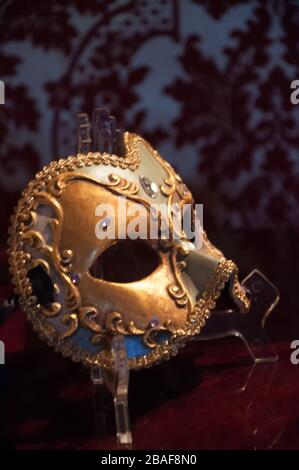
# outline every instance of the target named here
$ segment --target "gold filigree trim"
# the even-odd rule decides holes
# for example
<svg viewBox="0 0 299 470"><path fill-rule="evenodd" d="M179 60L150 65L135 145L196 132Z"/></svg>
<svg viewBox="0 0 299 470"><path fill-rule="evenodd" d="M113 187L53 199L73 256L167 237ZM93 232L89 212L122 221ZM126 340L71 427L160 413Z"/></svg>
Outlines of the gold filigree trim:
<svg viewBox="0 0 299 470"><path fill-rule="evenodd" d="M165 161L155 149L145 140L141 136L136 136L137 141L141 142L152 156L155 158L167 174L167 177L163 179L163 183L160 184L160 190L163 195L167 198L167 214L171 232L174 232L172 217L172 208L174 201L174 197L177 192L179 197L178 202L180 211L186 203L193 203L193 198L191 193L187 187L182 181L179 175L175 171L169 162ZM186 237L182 229L180 236L184 240Z"/></svg>
<svg viewBox="0 0 299 470"><path fill-rule="evenodd" d="M174 245L171 249L170 260L171 268L175 279L175 283L168 286L167 290L170 296L175 302L178 307L186 307L189 315L191 308L191 301L181 280L180 277L181 272L185 266L185 263L181 261L179 263L177 260L177 251Z"/></svg>
<svg viewBox="0 0 299 470"><path fill-rule="evenodd" d="M60 252L58 246L63 216L62 209L58 200L69 181L75 179L84 179L103 186L117 194L127 194L133 198L139 190L138 186L115 174L110 174L106 183L97 182L80 172L75 171L61 174L55 177L40 191L33 192L33 197L30 196L30 204L18 205L20 219L27 221L27 225L22 227L22 231L18 232L18 239L23 250L29 247L32 253L37 251L48 260L38 258L29 263L31 257L26 257L27 269L15 271L13 278L18 293L22 294L22 290L19 285L19 280L22 275L22 287L27 286L27 290L23 293L28 296L32 294L32 289L26 277L28 270L37 265L42 265L47 273L50 274L50 262L66 284L66 296L65 303L70 312L65 314L62 318L62 323L68 327L62 333L56 332L51 334L58 343L75 334L80 325L92 331L91 343L98 344L105 333L120 333L126 335L144 335L144 342L150 348L156 348L157 331L173 331L165 325L154 327L149 326L141 331L132 321L126 326L120 313L114 312L108 315L105 328L100 325L100 312L92 306L81 306L81 298L79 290L71 281L68 275L72 268L73 252L67 248ZM36 213L43 204L53 209L53 218L48 222L51 229L51 245L47 244L41 234L35 230L33 225L36 220ZM31 316L32 321L39 312L47 318L57 316L62 307L59 303L53 302L46 307L38 305L35 297L31 296L29 304L24 296L20 301L28 313L32 307L36 307L35 312ZM184 307L188 300L185 293L182 297L182 285L178 284L169 289L177 303ZM12 265L16 258L11 251L10 261ZM30 217L24 217L24 211L29 210ZM22 258L24 253L19 253Z"/></svg>
<svg viewBox="0 0 299 470"><path fill-rule="evenodd" d="M158 329L154 327L146 331L146 344L154 349L147 354L139 357L129 359L129 367L132 369L138 369L151 366L176 354L180 348L184 346L187 340L200 332L211 312L215 307L216 301L225 285L233 274L237 271L236 264L223 258L217 266L214 273L207 284L201 299L197 302L193 310L189 313L187 322L181 329L175 330L169 321L163 328L159 327L159 331L166 330L172 334L169 339L158 345L155 336ZM109 369L113 368L113 358L111 353L107 350L103 350L95 354L89 353L69 341L64 341L64 338L50 324L46 323L37 315L38 311L36 300L32 295L27 297L22 286L20 294L20 303L26 312L35 329L41 338L57 351L77 362L81 362L88 367L100 367ZM64 317L64 321L68 326L68 332L70 333L77 328L77 315L71 314ZM101 329L98 327L98 332L92 338L92 344L99 344L102 338ZM79 314L82 320L87 311L81 310Z"/></svg>
<svg viewBox="0 0 299 470"><path fill-rule="evenodd" d="M135 195L139 192L139 187L137 183L132 182L125 180L127 179L122 178L115 174L109 174L108 177L108 181L107 186L110 188L114 188L116 189L123 194L131 195Z"/></svg>
<svg viewBox="0 0 299 470"><path fill-rule="evenodd" d="M77 331L78 327L78 318L77 314L73 313L69 313L71 314L65 314L62 319L62 323L68 326L68 328L61 334L60 335L60 340L63 340L68 337L72 335Z"/></svg>
<svg viewBox="0 0 299 470"><path fill-rule="evenodd" d="M250 299L246 293L246 291L244 287L239 283L238 278L235 274L233 281L231 290L231 294L237 305L239 305L241 311L245 313L249 311L250 305L251 304Z"/></svg>
<svg viewBox="0 0 299 470"><path fill-rule="evenodd" d="M68 327L62 336L58 331L39 314L40 310L36 297L33 295L30 281L27 277L28 266L31 261L31 254L24 251L27 242L33 251L43 246L44 254L49 256L53 254L53 248L45 244L43 238L33 231L27 230L34 224L36 215L32 209L37 198L51 204L59 218L59 209L55 203L55 197L59 197L64 188L64 180L57 178L61 174L74 171L86 166L101 164L124 168L130 168L133 172L140 164L137 148L138 141L143 141L151 148L142 138L133 134L125 133L124 137L126 149L126 157L122 158L115 155L95 153L84 155L71 156L66 159L53 162L38 173L34 179L23 192L11 221L11 226L9 230L9 256L10 270L15 291L19 295L20 305L25 311L35 330L50 346L76 362L81 362L89 367L101 367L111 369L113 365L113 357L109 351L103 350L95 354L89 353L66 339L77 330L79 321L85 322L92 326L94 331L92 342L98 344L102 336L102 330L97 318L98 312L83 311L78 296L78 291L67 274L71 271L72 253L68 250L55 254L59 264L54 268L60 272L68 286L66 303L73 311L63 316L63 323ZM218 264L205 289L204 293L193 309L189 308L186 325L176 331L170 321L158 329L171 332L170 339L157 344L155 337L157 331L156 327L146 330L147 344L151 349L152 345L156 346L143 356L129 359L129 368L134 369L148 367L162 360L168 359L178 351L192 335L198 334L216 303L221 291L232 275L236 275L237 269L233 262L222 259ZM181 180L168 163L164 162L156 151L152 150L153 155L167 171L168 176L164 181L163 189L168 194L169 202ZM134 186L127 187L121 179L117 179L113 176L109 181L116 189L125 188L134 196L137 190ZM169 289L179 302L185 302L181 289L180 279L177 285ZM54 220L52 228L55 237L59 236L56 232L60 220ZM233 283L233 292L236 297L242 298L242 293L237 292L237 284ZM137 334L136 326L129 324L125 330ZM50 314L55 314L59 306L51 305ZM44 191L51 184L52 196ZM116 331L123 328L120 322L116 321Z"/></svg>

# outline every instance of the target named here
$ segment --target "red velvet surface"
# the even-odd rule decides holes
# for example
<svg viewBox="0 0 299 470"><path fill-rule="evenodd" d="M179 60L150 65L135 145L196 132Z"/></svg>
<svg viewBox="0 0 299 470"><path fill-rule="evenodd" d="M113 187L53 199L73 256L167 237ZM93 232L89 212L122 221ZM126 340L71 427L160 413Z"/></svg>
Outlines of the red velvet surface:
<svg viewBox="0 0 299 470"><path fill-rule="evenodd" d="M293 231L275 232L237 232L215 235L226 254L238 260L244 274L254 267L260 268L279 288L281 293L281 301L267 322L266 328L280 357L278 364L253 366L243 343L237 338L190 343L175 359L150 369L132 373L130 380L129 403L134 443L132 448L166 449L299 449L299 367L290 363L290 342L299 338L299 318L297 304L298 261L297 233ZM101 409L96 398L86 370L55 353L37 340L22 312L18 310L0 329L0 338L6 344L6 366L0 366L1 392L1 445L6 448L23 449L112 449L117 447L113 427L113 411L110 398L106 397ZM0 293L2 299L6 296L11 287L2 287ZM104 415L106 420L106 431L99 430Z"/></svg>

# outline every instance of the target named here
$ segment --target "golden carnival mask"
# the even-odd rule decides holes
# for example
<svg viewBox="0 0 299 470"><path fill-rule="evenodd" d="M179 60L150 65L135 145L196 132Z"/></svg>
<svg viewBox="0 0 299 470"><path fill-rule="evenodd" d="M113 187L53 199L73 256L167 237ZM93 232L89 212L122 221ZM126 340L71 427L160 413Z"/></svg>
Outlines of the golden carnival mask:
<svg viewBox="0 0 299 470"><path fill-rule="evenodd" d="M214 308L222 290L227 285L231 296L241 311L248 311L249 301L237 278L237 266L212 245L204 231L202 246L198 249L181 231L181 237L174 237L175 229L170 219L173 205L182 208L185 204L193 202L191 193L170 165L142 138L126 132L123 137L123 156L96 152L68 157L51 163L40 171L22 194L12 218L9 241L9 260L12 277L21 305L39 335L62 354L93 368L101 367L111 369L113 365L111 342L116 333L124 336L130 368L135 369L152 365L175 354L186 341L199 333ZM167 207L166 217L169 223L169 237L165 238L161 229L155 239L147 229L147 238L131 240L126 235L126 229L131 224L136 206L144 209L141 217L148 228L151 218L161 221L165 216L156 211L152 212L150 207L153 202ZM98 204L111 205L116 217L98 217ZM114 236L98 238L97 232L112 232L112 228L116 231ZM120 214L119 199L125 204L125 215Z"/></svg>

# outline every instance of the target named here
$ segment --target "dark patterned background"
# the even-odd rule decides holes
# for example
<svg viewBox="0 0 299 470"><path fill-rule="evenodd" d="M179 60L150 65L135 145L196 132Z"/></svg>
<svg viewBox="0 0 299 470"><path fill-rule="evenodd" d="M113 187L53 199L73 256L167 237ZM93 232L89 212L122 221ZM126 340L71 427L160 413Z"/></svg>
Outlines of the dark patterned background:
<svg viewBox="0 0 299 470"><path fill-rule="evenodd" d="M299 77L299 2L292 0L247 1L171 0L105 1L101 0L33 1L9 1L0 1L0 77L6 84L6 103L0 107L0 141L1 229L4 234L12 207L25 184L41 166L53 159L76 152L75 116L78 111L92 111L92 107L109 106L122 128L137 132L149 139L185 178L199 201L205 204L204 214L206 227L270 227L299 225L299 106L290 104L290 82Z"/></svg>

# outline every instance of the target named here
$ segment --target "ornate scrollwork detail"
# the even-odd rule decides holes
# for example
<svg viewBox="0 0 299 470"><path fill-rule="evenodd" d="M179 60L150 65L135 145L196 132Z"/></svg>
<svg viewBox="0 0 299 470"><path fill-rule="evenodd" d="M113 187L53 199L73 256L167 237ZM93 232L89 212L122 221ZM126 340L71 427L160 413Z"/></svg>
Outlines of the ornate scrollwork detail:
<svg viewBox="0 0 299 470"><path fill-rule="evenodd" d="M167 196L167 197L171 196L174 192L176 188L176 186L174 178L171 176L169 177L164 179L163 182L163 183L165 183L160 185L160 189L163 195Z"/></svg>
<svg viewBox="0 0 299 470"><path fill-rule="evenodd" d="M60 340L62 340L68 337L73 335L77 330L79 325L78 315L74 312L69 314L65 314L62 319L63 324L68 326L68 327L60 336Z"/></svg>
<svg viewBox="0 0 299 470"><path fill-rule="evenodd" d="M102 367L111 369L113 365L113 358L109 351L103 350L96 353L90 353L76 345L71 341L62 341L76 332L80 321L80 312L84 316L82 312L81 298L76 287L71 282L68 269L71 264L71 256L65 256L53 247L58 246L57 241L59 237L59 204L56 204L56 219L52 221L50 225L54 235L50 246L46 245L44 239L39 237L33 232L36 221L36 210L35 201L39 199L39 204L57 201L62 193L64 186L64 179L58 177L68 173L79 174L81 167L95 165L109 165L134 171L140 164L137 144L141 141L146 144L139 136L126 133L124 137L126 149L126 157L120 157L108 154L92 153L85 155L78 155L55 161L40 171L22 194L11 222L9 233L10 252L9 256L10 270L16 293L20 294L20 304L26 311L27 315L40 335L45 340L58 351L76 361L80 361L89 367ZM153 349L147 354L128 359L130 367L135 369L154 364L164 358L168 358L177 351L177 340L189 337L199 332L214 305L224 284L235 270L235 266L230 261L222 260L217 267L211 281L207 285L203 295L192 310L189 300L184 308L188 309L188 319L183 328L175 329L173 325L168 323L157 327L148 327L144 330L134 329L135 325L130 324L124 327L118 317L116 323L132 334L144 331L143 336L147 345ZM43 260L52 260L53 266L60 274L67 288L66 300L70 313L64 315L61 322L68 327L60 336L56 329L50 321L43 321L40 308L37 299L32 293L27 275L34 261L34 248L40 244L42 245ZM163 183L166 193L170 194L168 198L168 204L172 204L171 197L175 193L175 189L181 180L171 167L166 165L167 175L172 174L173 179L168 176ZM99 344L103 334L98 327L102 325L97 317L93 317L93 325L99 332L93 334L90 341L94 344ZM167 340L157 344L159 332L170 331L170 336ZM173 272L179 273L182 266L173 264ZM152 151L151 152L163 166L163 161L157 154ZM177 289L176 293L180 291L180 280L178 275ZM44 199L45 190L52 199ZM109 190L118 192L118 188L112 186ZM103 320L103 328L107 334L108 330ZM66 271L61 270L61 266L67 267ZM137 199L133 193L132 199Z"/></svg>
<svg viewBox="0 0 299 470"><path fill-rule="evenodd" d="M36 231L31 230L29 231L24 233L22 237L22 241L26 244L33 250L37 250L42 248L45 244L43 236L38 232Z"/></svg>
<svg viewBox="0 0 299 470"><path fill-rule="evenodd" d="M170 320L163 325L157 325L153 326L150 324L144 329L137 328L135 324L131 321L125 326L122 315L118 312L110 312L106 318L106 324L107 332L111 332L115 334L130 335L142 335L142 338L145 345L154 350L159 344L159 339L158 335L162 332L167 332L171 335L176 335L177 338L186 334L185 330L182 328L179 329L175 328Z"/></svg>
<svg viewBox="0 0 299 470"><path fill-rule="evenodd" d="M149 348L154 349L157 345L158 344L157 340L158 338L157 337L158 333L163 331L167 331L167 328L163 326L160 326L156 327L152 327L147 329L144 334L143 339L144 342Z"/></svg>
<svg viewBox="0 0 299 470"><path fill-rule="evenodd" d="M63 190L67 185L67 183L73 180L81 180L88 181L92 183L103 187L118 195L122 195L134 199L139 191L139 185L133 181L129 181L126 179L114 173L108 174L108 182L98 181L84 173L79 171L71 171L73 172L68 172L58 175L52 183L51 181L51 186L49 188L49 192L53 191L52 195L58 198L62 195ZM60 187L59 191L55 188Z"/></svg>
<svg viewBox="0 0 299 470"><path fill-rule="evenodd" d="M30 248L31 253L31 257L37 252L41 252L46 258L41 258L33 259L27 269L31 269L37 266L41 266L49 276L50 274L50 263L60 275L66 287L66 306L72 311L79 307L81 300L78 290L73 284L67 275L70 271L72 267L71 263L73 256L72 250L65 249L60 253L58 246L58 241L60 236L62 213L62 209L58 201L50 194L44 191L39 191L34 195L36 196L30 208L31 221L37 220L35 215L40 205L48 205L53 209L56 219L50 219L49 223L52 233L52 243L48 246L43 237L34 227L31 222L29 229L25 228L21 236L22 242ZM53 302L45 306L41 304L40 309L41 314L46 317L53 317L58 315L61 310L61 304L57 302ZM70 336L75 330L77 324L74 320L73 316L64 316L62 322L66 324L71 324L65 335L61 339ZM59 289L55 288L54 293L57 294Z"/></svg>
<svg viewBox="0 0 299 470"><path fill-rule="evenodd" d="M55 178L52 182L51 180L48 186L48 190L52 195L56 197L60 197L62 194L62 193L66 186L66 182L62 179L58 178Z"/></svg>
<svg viewBox="0 0 299 470"><path fill-rule="evenodd" d="M191 310L191 303L190 299L182 282L180 278L180 272L184 269L186 265L184 261L177 261L177 251L174 245L171 251L170 258L170 262L173 275L175 280L175 284L170 284L167 288L168 293L175 302L178 307L186 307L189 314Z"/></svg>
<svg viewBox="0 0 299 470"><path fill-rule="evenodd" d="M145 329L141 329L137 328L133 322L129 322L128 325L125 326L122 315L118 312L111 312L107 314L105 325L107 330L114 333L119 333L124 335L133 334L140 334L140 335L144 334Z"/></svg>
<svg viewBox="0 0 299 470"><path fill-rule="evenodd" d="M68 249L64 249L61 253L60 258L60 267L63 272L68 273L72 270L72 266L73 254L72 250Z"/></svg>
<svg viewBox="0 0 299 470"><path fill-rule="evenodd" d="M135 195L139 192L139 188L138 184L134 182L128 181L124 178L123 178L113 173L108 175L108 180L109 182L107 184L108 188L114 188L118 190L121 194L126 195Z"/></svg>
<svg viewBox="0 0 299 470"><path fill-rule="evenodd" d="M94 307L80 307L79 310L79 320L81 325L95 333L100 334L103 332L102 328L100 324L100 319L101 315L98 309Z"/></svg>
<svg viewBox="0 0 299 470"><path fill-rule="evenodd" d="M81 297L79 291L69 279L68 276L63 276L63 280L67 281L66 301L66 307L73 310L79 308L81 304Z"/></svg>
<svg viewBox="0 0 299 470"><path fill-rule="evenodd" d="M46 306L41 306L41 312L44 316L49 317L53 317L58 315L61 309L61 304L57 302L53 302Z"/></svg>
<svg viewBox="0 0 299 470"><path fill-rule="evenodd" d="M169 285L167 289L169 294L175 301L176 305L180 307L184 307L188 302L188 298L187 294L182 287L175 284L171 284L173 285Z"/></svg>
<svg viewBox="0 0 299 470"><path fill-rule="evenodd" d="M167 177L163 179L163 183L160 184L160 190L163 195L167 197L167 211L169 224L171 233L175 231L173 223L173 219L172 208L175 199L175 195L177 195L177 203L181 211L185 203L193 203L193 198L191 193L187 187L182 181L181 177L176 173L172 166L161 157L157 151L153 149L149 143L141 138L140 139L143 143L149 152L159 163L165 171L167 175ZM180 238L185 240L186 236L182 228L180 231Z"/></svg>

